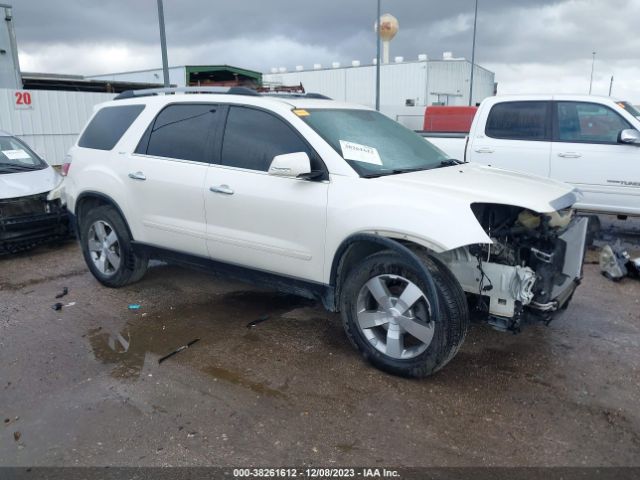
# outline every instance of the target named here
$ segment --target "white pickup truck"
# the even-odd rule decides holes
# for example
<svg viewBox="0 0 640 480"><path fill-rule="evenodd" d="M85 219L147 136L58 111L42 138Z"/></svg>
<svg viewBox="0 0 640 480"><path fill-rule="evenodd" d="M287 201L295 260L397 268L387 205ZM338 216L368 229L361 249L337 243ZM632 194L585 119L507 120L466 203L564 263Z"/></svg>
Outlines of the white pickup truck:
<svg viewBox="0 0 640 480"><path fill-rule="evenodd" d="M521 95L490 97L481 104L474 119L468 136L424 133L423 136L453 158L510 170L525 172L570 183L579 188L584 195L574 207L583 211L623 215L640 215L640 111L628 103L605 97L578 95Z"/></svg>

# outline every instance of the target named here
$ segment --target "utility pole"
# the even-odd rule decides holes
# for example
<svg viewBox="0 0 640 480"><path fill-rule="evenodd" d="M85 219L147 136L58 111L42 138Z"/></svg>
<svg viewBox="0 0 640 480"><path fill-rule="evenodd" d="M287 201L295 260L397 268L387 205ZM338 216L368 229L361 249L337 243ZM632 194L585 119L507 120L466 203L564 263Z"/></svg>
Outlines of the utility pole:
<svg viewBox="0 0 640 480"><path fill-rule="evenodd" d="M592 64L590 81L589 94L590 96L592 93L593 81L595 64L596 51L592 52Z"/></svg>
<svg viewBox="0 0 640 480"><path fill-rule="evenodd" d="M614 77L613 75L611 76L609 92L609 97L611 97L612 93L613 85L614 81Z"/></svg>
<svg viewBox="0 0 640 480"><path fill-rule="evenodd" d="M473 106L473 88L474 78L475 60L476 38L477 25L478 9L478 0L475 0L475 11L474 18L473 37L472 52L471 69L470 84L469 97L469 106Z"/></svg>
<svg viewBox="0 0 640 480"><path fill-rule="evenodd" d="M381 12L381 0L377 0L377 12L376 27L375 29L377 46L376 63L376 93L375 106L377 111L381 110L380 109L380 74L381 52L380 22Z"/></svg>
<svg viewBox="0 0 640 480"><path fill-rule="evenodd" d="M165 26L163 4L163 0L157 0L158 15L160 35L161 48L163 69L164 85L166 88L170 87L169 74L166 41Z"/></svg>

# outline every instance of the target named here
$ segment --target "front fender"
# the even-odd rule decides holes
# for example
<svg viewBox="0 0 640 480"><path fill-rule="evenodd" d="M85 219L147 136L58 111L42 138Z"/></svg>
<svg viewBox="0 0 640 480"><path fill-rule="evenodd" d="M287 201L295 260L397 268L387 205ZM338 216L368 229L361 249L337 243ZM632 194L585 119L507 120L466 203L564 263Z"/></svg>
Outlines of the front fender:
<svg viewBox="0 0 640 480"><path fill-rule="evenodd" d="M325 266L324 278L328 281L331 277L331 259L335 258L342 243L347 239L355 235L364 234L414 243L424 247L436 253L440 253L476 243L493 243L476 218L468 202L438 193L425 192L414 188L393 188L380 182L371 182L361 179L339 178L333 177L329 191L326 254L328 261Z"/></svg>
<svg viewBox="0 0 640 480"><path fill-rule="evenodd" d="M379 250L391 250L399 255L416 269L427 287L427 299L433 308L433 312L439 312L439 307L437 291L431 274L415 253L408 248L397 241L383 236L365 233L361 233L350 236L341 243L333 259L331 270L330 285L334 287L335 295L334 301L337 308L339 301L343 277L348 271L345 264L349 256L349 251L356 246L368 245L368 250L363 252L364 256ZM358 254L357 261L363 259Z"/></svg>

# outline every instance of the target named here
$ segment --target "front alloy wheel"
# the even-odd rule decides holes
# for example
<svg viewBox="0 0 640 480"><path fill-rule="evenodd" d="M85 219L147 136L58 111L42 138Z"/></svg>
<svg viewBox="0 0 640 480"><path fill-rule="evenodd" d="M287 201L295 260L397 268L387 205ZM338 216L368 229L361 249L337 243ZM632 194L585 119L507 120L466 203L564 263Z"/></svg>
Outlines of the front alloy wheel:
<svg viewBox="0 0 640 480"><path fill-rule="evenodd" d="M346 334L366 359L379 368L391 373L412 377L424 377L438 371L453 358L463 341L469 326L469 315L466 297L458 281L442 262L416 247L415 254L417 258L412 258L405 254L387 250L374 253L352 267L346 275L340 293L340 309Z"/></svg>
<svg viewBox="0 0 640 480"><path fill-rule="evenodd" d="M434 333L434 323L430 320L431 314L431 307L425 295L417 285L408 279L398 275L385 274L374 277L364 284L360 290L357 301L357 322L362 332L371 345L380 352L395 359L412 359L423 353L431 343Z"/></svg>

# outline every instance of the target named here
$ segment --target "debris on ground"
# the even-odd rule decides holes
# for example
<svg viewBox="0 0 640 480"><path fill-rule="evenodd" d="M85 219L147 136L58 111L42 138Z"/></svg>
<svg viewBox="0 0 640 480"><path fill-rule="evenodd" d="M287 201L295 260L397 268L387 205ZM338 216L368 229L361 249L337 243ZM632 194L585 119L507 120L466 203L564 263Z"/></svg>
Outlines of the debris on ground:
<svg viewBox="0 0 640 480"><path fill-rule="evenodd" d="M13 434L14 440L18 443L21 437L21 432L19 431L15 431Z"/></svg>
<svg viewBox="0 0 640 480"><path fill-rule="evenodd" d="M141 305L139 304L129 304L128 307L129 310L139 310L141 307Z"/></svg>
<svg viewBox="0 0 640 480"><path fill-rule="evenodd" d="M64 305L61 303L59 302L52 305L52 309L56 311L60 311Z"/></svg>
<svg viewBox="0 0 640 480"><path fill-rule="evenodd" d="M625 277L640 279L640 258L632 259L626 250L622 249L619 241L614 245L605 245L602 249L600 255L599 262L602 275L613 281L619 281Z"/></svg>
<svg viewBox="0 0 640 480"><path fill-rule="evenodd" d="M257 319L247 324L247 328L252 328L261 323L266 321L271 317L268 315L263 315Z"/></svg>
<svg viewBox="0 0 640 480"><path fill-rule="evenodd" d="M185 345L184 345L180 347L168 354L160 358L158 361L159 364L163 363L164 361L178 353L190 347L199 341L200 340L199 338L191 341Z"/></svg>
<svg viewBox="0 0 640 480"><path fill-rule="evenodd" d="M68 287L63 287L63 288L62 292L57 294L55 297L57 299L61 298L65 296L69 293Z"/></svg>

